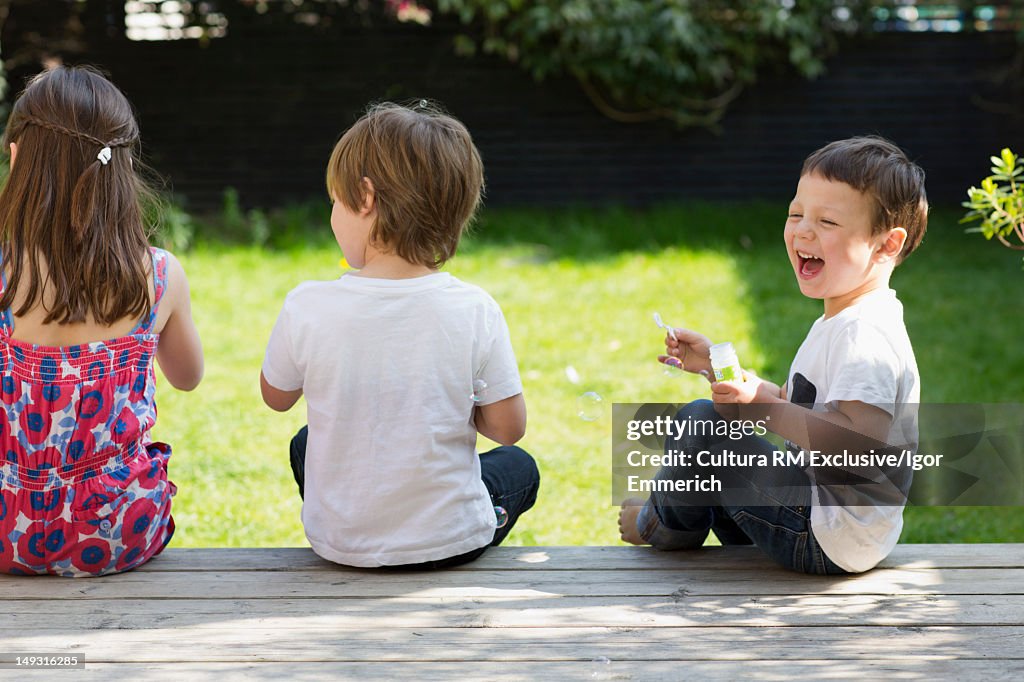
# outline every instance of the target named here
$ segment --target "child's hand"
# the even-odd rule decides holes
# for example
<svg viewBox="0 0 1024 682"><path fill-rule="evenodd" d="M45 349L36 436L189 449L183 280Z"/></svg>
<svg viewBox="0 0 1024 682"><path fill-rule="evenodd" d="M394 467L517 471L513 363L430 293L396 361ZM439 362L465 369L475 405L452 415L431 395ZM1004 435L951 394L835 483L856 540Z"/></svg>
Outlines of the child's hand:
<svg viewBox="0 0 1024 682"><path fill-rule="evenodd" d="M758 401L758 393L763 390L764 382L751 372L743 371L744 381L716 381L712 383L711 388L715 410L724 420L737 420L741 418L743 411L741 407Z"/></svg>
<svg viewBox="0 0 1024 682"><path fill-rule="evenodd" d="M743 404L775 402L779 400L781 389L777 385L761 379L751 371L743 370L744 381L721 381L713 382L711 386L713 402L721 404Z"/></svg>
<svg viewBox="0 0 1024 682"><path fill-rule="evenodd" d="M666 355L659 355L657 361L677 367L689 372L703 375L711 382L713 375L710 360L710 351L711 341L705 336L692 330L681 328L673 328L675 339L672 334L666 334Z"/></svg>
<svg viewBox="0 0 1024 682"><path fill-rule="evenodd" d="M749 370L742 370L744 381L718 381L712 383L711 388L715 410L723 419L730 420L742 419L756 421L770 419L772 412L778 408L780 403L785 403L782 388L772 382L762 379Z"/></svg>

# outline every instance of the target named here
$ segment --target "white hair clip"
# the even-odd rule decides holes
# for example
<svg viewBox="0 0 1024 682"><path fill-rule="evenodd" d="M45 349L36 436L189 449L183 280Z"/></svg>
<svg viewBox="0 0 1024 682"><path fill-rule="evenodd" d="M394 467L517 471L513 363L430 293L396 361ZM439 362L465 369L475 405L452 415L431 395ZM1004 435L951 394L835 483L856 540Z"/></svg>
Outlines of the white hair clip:
<svg viewBox="0 0 1024 682"><path fill-rule="evenodd" d="M105 146L98 152L97 158L104 166L108 164L110 160L112 155L111 149L109 146Z"/></svg>

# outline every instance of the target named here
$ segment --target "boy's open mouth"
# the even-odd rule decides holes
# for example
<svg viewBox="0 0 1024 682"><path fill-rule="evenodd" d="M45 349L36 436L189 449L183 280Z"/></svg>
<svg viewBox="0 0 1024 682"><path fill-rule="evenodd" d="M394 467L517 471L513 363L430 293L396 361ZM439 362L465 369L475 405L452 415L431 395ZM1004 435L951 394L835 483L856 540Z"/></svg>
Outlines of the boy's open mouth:
<svg viewBox="0 0 1024 682"><path fill-rule="evenodd" d="M825 265L823 259L808 253L800 251L796 251L799 261L799 272L800 276L806 279L812 278L818 274Z"/></svg>

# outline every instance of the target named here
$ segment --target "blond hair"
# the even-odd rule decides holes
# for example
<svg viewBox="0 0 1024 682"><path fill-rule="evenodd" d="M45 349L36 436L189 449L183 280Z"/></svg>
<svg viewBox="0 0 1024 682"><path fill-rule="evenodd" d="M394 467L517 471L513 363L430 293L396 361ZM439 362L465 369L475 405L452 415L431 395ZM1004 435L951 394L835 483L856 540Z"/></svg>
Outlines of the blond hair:
<svg viewBox="0 0 1024 682"><path fill-rule="evenodd" d="M352 211L359 211L368 190L362 178L368 178L373 187L376 217L370 232L371 244L384 251L394 253L408 262L437 268L454 255L462 234L479 207L484 186L482 161L467 129L462 123L423 101L414 108L388 103L374 104L341 138L334 148L327 166L326 185L332 200L340 201Z"/></svg>

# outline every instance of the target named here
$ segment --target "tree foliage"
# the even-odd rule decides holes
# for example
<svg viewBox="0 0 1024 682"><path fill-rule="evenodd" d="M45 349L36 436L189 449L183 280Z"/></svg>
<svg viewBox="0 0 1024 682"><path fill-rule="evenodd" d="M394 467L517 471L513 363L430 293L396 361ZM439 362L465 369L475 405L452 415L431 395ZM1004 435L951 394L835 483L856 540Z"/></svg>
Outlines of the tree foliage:
<svg viewBox="0 0 1024 682"><path fill-rule="evenodd" d="M750 0L741 3L719 0L436 0L436 12L458 16L465 30L456 38L456 49L467 56L480 52L499 56L522 67L539 80L566 74L575 78L596 107L615 120L633 123L667 118L683 126L713 126L740 92L764 73L790 67L809 79L824 72L824 58L835 48L837 34L857 30L863 7L851 9L852 2L837 14L834 0Z"/></svg>
<svg viewBox="0 0 1024 682"><path fill-rule="evenodd" d="M521 67L539 80L562 76L574 77L598 109L615 120L634 123L667 118L682 126L713 127L742 90L765 74L790 70L810 79L824 72L824 59L835 49L837 36L870 24L867 20L870 7L886 4L888 0L743 0L440 0L209 0L174 4L186 25L204 27L213 14L225 19L228 26L243 25L257 17L267 21L287 21L327 30L353 21L368 26L381 19L424 24L452 16L460 27L454 46L458 53L495 55ZM39 36L20 45L8 69L47 53L72 54L84 35L80 16L88 9L124 27L125 3L112 0L0 0L0 11L16 7L21 36ZM160 2L142 3L154 12L166 9Z"/></svg>

